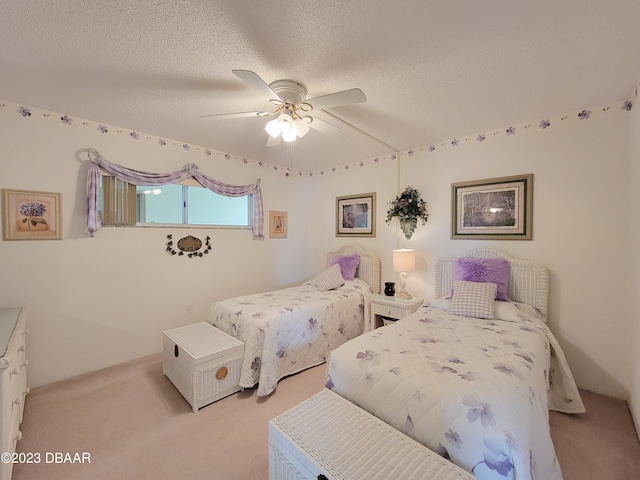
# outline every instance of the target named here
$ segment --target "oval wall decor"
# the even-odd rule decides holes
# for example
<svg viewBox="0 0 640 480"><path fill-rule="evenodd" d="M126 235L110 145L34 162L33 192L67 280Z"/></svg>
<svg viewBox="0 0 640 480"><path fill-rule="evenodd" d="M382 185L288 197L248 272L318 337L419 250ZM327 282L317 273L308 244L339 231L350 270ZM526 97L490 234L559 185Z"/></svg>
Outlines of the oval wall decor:
<svg viewBox="0 0 640 480"><path fill-rule="evenodd" d="M166 245L166 252L172 255L185 256L185 255L190 258L197 257L202 257L207 254L212 249L209 235L205 239L204 247L202 240L190 235L182 238L177 241L177 247L179 251L177 251L173 248L174 244L172 238L171 234L167 236L168 241Z"/></svg>
<svg viewBox="0 0 640 480"><path fill-rule="evenodd" d="M180 239L177 243L178 248L182 251L187 252L195 252L199 250L202 246L202 241L199 239L190 235Z"/></svg>

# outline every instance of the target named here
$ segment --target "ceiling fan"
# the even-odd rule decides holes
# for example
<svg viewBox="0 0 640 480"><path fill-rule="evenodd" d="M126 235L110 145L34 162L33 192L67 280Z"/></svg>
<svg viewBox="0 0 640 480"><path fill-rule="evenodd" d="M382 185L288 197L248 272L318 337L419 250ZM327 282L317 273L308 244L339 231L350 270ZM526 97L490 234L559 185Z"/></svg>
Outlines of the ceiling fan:
<svg viewBox="0 0 640 480"><path fill-rule="evenodd" d="M331 123L322 120L313 115L312 111L318 111L340 106L364 102L367 98L360 89L356 88L307 99L307 91L305 86L300 82L292 80L277 80L268 84L254 72L246 70L233 70L232 72L247 84L258 92L273 105L274 111L260 111L205 115L199 118L234 118L258 116L263 117L276 116L267 123L265 129L270 134L266 146L275 146L280 144L281 140L291 142L306 135L311 128L331 136L342 138L349 136L349 132Z"/></svg>

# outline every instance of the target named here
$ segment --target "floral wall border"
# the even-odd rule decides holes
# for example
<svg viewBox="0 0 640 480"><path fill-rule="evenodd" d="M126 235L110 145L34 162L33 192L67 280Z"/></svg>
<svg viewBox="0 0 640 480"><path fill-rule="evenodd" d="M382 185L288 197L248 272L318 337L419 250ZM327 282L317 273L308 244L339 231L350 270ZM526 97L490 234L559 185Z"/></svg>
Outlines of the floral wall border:
<svg viewBox="0 0 640 480"><path fill-rule="evenodd" d="M454 138L424 146L418 147L371 159L333 167L332 168L309 173L310 177L316 175L320 176L341 171L347 171L353 168L359 168L370 165L376 165L385 160L395 161L404 156L412 156L419 152L433 153L444 149L461 147L466 144L483 143L489 140L507 136L511 136L541 129L545 130L565 124L572 119L583 121L591 119L594 115L605 114L613 108L619 108L627 112L631 110L637 96L640 85L639 81L632 99L623 101L614 102L601 107L590 109L583 109L577 112L545 118L537 122L532 122L507 126L488 132L473 134L467 136Z"/></svg>
<svg viewBox="0 0 640 480"><path fill-rule="evenodd" d="M6 112L10 114L17 114L16 118L40 118L47 121L58 122L60 126L93 129L100 134L127 137L134 141L143 141L161 148L169 148L180 149L187 152L201 154L210 157L236 161L245 165L255 165L259 167L270 168L275 171L281 170L286 174L288 168L280 165L275 165L224 152L171 139L160 137L107 124L84 119L33 107L26 106L7 101L0 100L0 113ZM293 174L301 176L305 173L292 169Z"/></svg>
<svg viewBox="0 0 640 480"><path fill-rule="evenodd" d="M587 121L595 115L605 114L615 107L630 112L638 95L640 79L636 85L631 100L612 102L605 106L544 118L538 121L508 126L494 130L451 139L382 156L341 165L313 172L304 172L297 170L290 170L284 166L264 163L264 162L178 141L160 137L88 120L4 101L0 101L0 112L13 112L24 118L29 118L35 115L47 120L58 121L61 126L80 126L84 128L93 128L102 134L112 134L126 136L136 141L146 141L159 147L177 148L192 153L199 153L209 157L214 157L237 161L244 165L255 165L277 171L282 170L286 176L292 175L313 177L333 174L367 166L375 166L384 161L394 162L404 155L412 156L419 152L431 153L449 148L457 148L465 144L483 143L490 140L506 136L521 135L524 131L545 130L564 124L569 120Z"/></svg>

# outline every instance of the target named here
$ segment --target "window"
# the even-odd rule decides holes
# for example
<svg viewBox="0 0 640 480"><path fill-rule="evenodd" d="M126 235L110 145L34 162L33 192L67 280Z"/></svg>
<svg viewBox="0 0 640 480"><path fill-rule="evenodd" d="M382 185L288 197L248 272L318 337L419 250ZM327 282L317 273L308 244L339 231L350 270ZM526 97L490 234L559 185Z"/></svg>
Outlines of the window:
<svg viewBox="0 0 640 480"><path fill-rule="evenodd" d="M252 207L251 195L232 197L220 195L191 181L186 184L170 184L149 186L135 185L114 177L102 176L98 202L100 215L103 225L122 226L155 226L178 225L251 227Z"/></svg>

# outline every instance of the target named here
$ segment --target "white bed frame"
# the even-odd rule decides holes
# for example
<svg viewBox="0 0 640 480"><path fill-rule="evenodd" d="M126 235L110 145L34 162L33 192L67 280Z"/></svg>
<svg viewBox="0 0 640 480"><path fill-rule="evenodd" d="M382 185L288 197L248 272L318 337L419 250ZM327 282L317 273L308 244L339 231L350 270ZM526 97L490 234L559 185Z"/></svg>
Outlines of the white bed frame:
<svg viewBox="0 0 640 480"><path fill-rule="evenodd" d="M328 253L326 259L326 265L328 266L333 258L337 255L352 255L357 252L360 257L360 264L356 272L356 276L364 281L371 287L372 291L376 294L380 293L381 280L381 267L380 260L377 254L352 245L345 245L338 250Z"/></svg>
<svg viewBox="0 0 640 480"><path fill-rule="evenodd" d="M469 251L465 256L484 258L506 258L510 264L510 273L508 295L512 301L532 305L547 317L549 288L548 271L543 265L534 261L519 259L492 248L479 248ZM441 257L436 264L435 280L436 284L436 298L448 295L453 287L454 279L454 263L457 257Z"/></svg>

